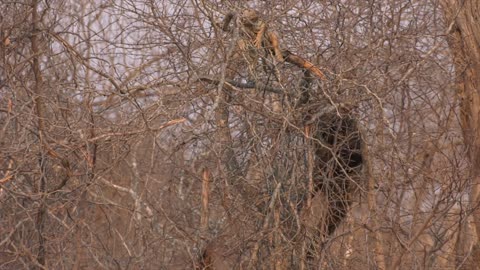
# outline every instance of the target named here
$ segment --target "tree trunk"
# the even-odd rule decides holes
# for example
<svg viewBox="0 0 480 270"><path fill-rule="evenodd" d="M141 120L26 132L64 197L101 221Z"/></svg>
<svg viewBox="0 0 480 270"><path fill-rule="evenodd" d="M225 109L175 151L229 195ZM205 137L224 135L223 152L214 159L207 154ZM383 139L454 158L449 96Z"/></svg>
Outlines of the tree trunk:
<svg viewBox="0 0 480 270"><path fill-rule="evenodd" d="M475 226L477 233L476 244L474 244L471 257L473 268L480 264L480 209L478 208L480 191L480 15L480 2L477 0L456 1L452 0L441 1L445 14L447 24L454 22L454 26L448 36L448 41L454 61L456 74L456 89L460 102L461 126L471 166L470 176L472 180L472 187L470 197L470 208L472 212Z"/></svg>
<svg viewBox="0 0 480 270"><path fill-rule="evenodd" d="M38 13L38 0L33 0L31 4L32 12L32 33L30 39L31 43L32 61L32 67L35 79L34 90L34 98L37 116L38 118L38 132L40 149L44 148L44 137L46 130L45 124L46 110L44 100L43 80L40 66L39 57L41 53L39 46L39 33L40 35L39 24L41 19ZM41 196L41 200L37 215L36 223L36 227L38 234L38 242L39 240L37 256L38 270L47 265L46 264L46 240L44 233L46 218L46 209L47 207L45 203L46 181L46 151L40 150L39 155L39 164L40 174L38 187L38 191Z"/></svg>

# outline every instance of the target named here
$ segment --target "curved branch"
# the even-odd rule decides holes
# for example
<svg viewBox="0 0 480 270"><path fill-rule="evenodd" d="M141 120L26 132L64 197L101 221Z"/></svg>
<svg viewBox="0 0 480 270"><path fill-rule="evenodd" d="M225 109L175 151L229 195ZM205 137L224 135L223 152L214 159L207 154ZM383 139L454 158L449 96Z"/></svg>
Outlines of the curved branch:
<svg viewBox="0 0 480 270"><path fill-rule="evenodd" d="M294 54L287 50L282 50L282 55L285 60L286 61L299 67L309 71L314 74L321 80L327 80L327 78L323 72L316 66L312 63L299 56Z"/></svg>
<svg viewBox="0 0 480 270"><path fill-rule="evenodd" d="M231 80L225 80L225 84L229 87L232 88L234 87L242 89L252 89L254 88L263 91L265 91L278 94L285 94L284 90L283 89L271 87L261 83L250 81L244 83ZM206 83L218 85L220 82L220 80L214 78L208 77L201 77L197 80L199 81L208 82Z"/></svg>

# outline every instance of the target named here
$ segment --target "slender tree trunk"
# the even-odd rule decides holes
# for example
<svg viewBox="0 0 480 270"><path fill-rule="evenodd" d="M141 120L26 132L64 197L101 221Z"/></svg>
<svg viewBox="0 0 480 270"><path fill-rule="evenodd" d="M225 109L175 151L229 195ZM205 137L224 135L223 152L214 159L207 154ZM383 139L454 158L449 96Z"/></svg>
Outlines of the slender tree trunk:
<svg viewBox="0 0 480 270"><path fill-rule="evenodd" d="M369 224L372 230L369 234L369 239L374 258L376 269L383 270L387 269L386 267L384 246L383 242L383 238L378 228L380 223L378 218L375 188L375 179L373 175L371 162L371 158L368 151L367 146L364 146L363 153L365 160L365 168L367 183L367 202L370 215L370 220Z"/></svg>
<svg viewBox="0 0 480 270"><path fill-rule="evenodd" d="M32 14L32 31L30 39L31 43L31 49L33 57L32 63L32 67L35 79L34 90L34 98L37 116L38 118L38 133L40 146L39 161L40 172L38 190L41 195L41 200L38 212L37 214L36 227L39 239L39 244L37 256L37 262L42 266L46 266L46 240L43 234L44 230L46 215L45 195L46 193L46 174L47 158L46 151L42 151L44 147L45 121L46 110L45 106L44 97L43 80L39 60L39 55L41 54L39 46L39 24L41 19L38 13L38 0L33 0L31 4Z"/></svg>
<svg viewBox="0 0 480 270"><path fill-rule="evenodd" d="M472 269L480 264L480 208L478 207L480 191L480 15L480 2L477 0L456 1L452 0L443 0L441 3L445 13L447 24L455 22L454 27L448 37L448 40L455 66L456 74L456 88L457 94L461 101L460 105L461 123L465 145L466 145L471 166L470 176L472 180L472 187L470 197L470 208L472 212L475 226L477 233L476 244L474 244L471 257Z"/></svg>

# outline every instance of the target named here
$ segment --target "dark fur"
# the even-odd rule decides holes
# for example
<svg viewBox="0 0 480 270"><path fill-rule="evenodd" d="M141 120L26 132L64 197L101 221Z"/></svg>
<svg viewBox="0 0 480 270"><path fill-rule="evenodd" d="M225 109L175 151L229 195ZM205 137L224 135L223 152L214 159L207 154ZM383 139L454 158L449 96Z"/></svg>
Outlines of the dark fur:
<svg viewBox="0 0 480 270"><path fill-rule="evenodd" d="M316 143L316 167L318 170L314 178L316 186L314 191L326 194L329 204L329 212L326 224L326 232L327 236L332 235L346 215L351 202L351 196L357 188L355 181L360 172L363 161L362 152L362 140L357 125L357 121L350 116L339 116L335 114L317 122L316 138L320 141Z"/></svg>

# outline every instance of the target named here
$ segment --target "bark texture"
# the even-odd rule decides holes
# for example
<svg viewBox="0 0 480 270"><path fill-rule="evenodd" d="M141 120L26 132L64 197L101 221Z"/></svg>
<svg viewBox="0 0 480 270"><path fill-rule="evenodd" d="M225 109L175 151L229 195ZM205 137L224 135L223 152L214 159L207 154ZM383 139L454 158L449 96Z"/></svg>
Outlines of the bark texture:
<svg viewBox="0 0 480 270"><path fill-rule="evenodd" d="M480 2L476 0L457 1L449 0L445 0L441 2L444 9L447 24L454 22L454 26L448 36L448 41L455 65L456 79L456 89L460 104L461 125L465 143L471 165L470 176L472 180L472 186L470 198L472 212L477 236L476 243L473 247L471 258L472 260L471 265L474 270L480 263L480 226L480 209L478 208L480 191L480 14Z"/></svg>

